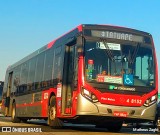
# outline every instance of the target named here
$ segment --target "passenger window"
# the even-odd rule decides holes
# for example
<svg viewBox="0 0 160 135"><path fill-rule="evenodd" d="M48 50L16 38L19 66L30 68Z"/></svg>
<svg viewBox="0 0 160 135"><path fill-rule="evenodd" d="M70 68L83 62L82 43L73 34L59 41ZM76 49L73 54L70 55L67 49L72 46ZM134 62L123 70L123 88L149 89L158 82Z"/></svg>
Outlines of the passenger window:
<svg viewBox="0 0 160 135"><path fill-rule="evenodd" d="M35 89L40 89L41 87L41 83L43 76L44 62L45 52L44 52L39 55L38 56L36 70L35 83Z"/></svg>
<svg viewBox="0 0 160 135"><path fill-rule="evenodd" d="M53 64L54 68L53 71L54 69L53 74L53 84L55 88L57 84L57 83L62 81L62 65L61 67L62 61L62 57L63 59L62 52L62 47L60 46L56 48L55 51L55 56Z"/></svg>
<svg viewBox="0 0 160 135"><path fill-rule="evenodd" d="M29 73L27 82L28 86L28 90L33 90L34 88L34 81L35 75L36 61L37 57L33 58L29 61Z"/></svg>
<svg viewBox="0 0 160 135"><path fill-rule="evenodd" d="M49 87L51 84L52 74L53 64L53 60L54 54L52 49L49 49L48 51L47 49L45 63L44 74L43 87Z"/></svg>

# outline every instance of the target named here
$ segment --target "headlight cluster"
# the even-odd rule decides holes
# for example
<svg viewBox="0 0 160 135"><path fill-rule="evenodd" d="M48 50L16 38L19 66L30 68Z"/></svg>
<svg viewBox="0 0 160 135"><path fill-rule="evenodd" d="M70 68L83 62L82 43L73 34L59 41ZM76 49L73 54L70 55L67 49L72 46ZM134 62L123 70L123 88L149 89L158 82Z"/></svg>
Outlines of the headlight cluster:
<svg viewBox="0 0 160 135"><path fill-rule="evenodd" d="M95 103L96 102L98 102L98 100L96 96L97 95L95 95L91 92L85 89L82 89L82 95L91 101Z"/></svg>
<svg viewBox="0 0 160 135"><path fill-rule="evenodd" d="M155 103L156 102L158 97L157 94L153 96L145 101L144 106L148 107L149 106Z"/></svg>

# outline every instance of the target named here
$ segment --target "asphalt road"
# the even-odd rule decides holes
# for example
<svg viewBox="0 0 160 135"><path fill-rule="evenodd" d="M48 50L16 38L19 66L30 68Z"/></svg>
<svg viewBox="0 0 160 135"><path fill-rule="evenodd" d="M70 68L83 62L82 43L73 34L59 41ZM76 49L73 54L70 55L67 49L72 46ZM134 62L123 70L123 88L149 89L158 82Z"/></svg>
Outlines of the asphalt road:
<svg viewBox="0 0 160 135"><path fill-rule="evenodd" d="M17 133L18 130L19 132L24 131L23 135L24 134L29 134L25 132L26 131L37 131L39 132L38 134L49 135L87 135L109 135L125 135L134 134L138 135L147 134L160 134L160 132L154 132L156 129L156 131L159 129L152 128L148 125L144 125L140 128L133 128L132 126L128 126L124 125L120 132L116 133L108 132L107 129L101 128L95 128L95 126L93 125L85 125L65 124L65 127L62 129L53 129L49 127L46 123L46 121L40 120L30 120L25 123L13 123L10 121L10 117L5 117L1 116L0 119L0 123L1 131L0 135L4 135L2 134L8 135L12 134L14 135L21 134L23 133ZM15 131L11 133L10 132L4 133L2 133L2 127L5 131L7 126L7 129L9 126L9 130L8 128L7 130ZM36 134L38 133L30 133L32 134ZM41 133L40 133L41 131L43 132Z"/></svg>

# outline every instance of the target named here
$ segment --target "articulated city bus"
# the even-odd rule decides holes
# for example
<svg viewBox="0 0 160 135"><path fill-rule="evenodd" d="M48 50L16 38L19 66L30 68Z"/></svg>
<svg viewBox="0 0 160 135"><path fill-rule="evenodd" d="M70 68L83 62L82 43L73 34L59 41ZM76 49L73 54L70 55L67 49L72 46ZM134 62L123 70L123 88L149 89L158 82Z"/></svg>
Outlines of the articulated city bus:
<svg viewBox="0 0 160 135"><path fill-rule="evenodd" d="M123 121L136 122L154 121L156 112L158 88L158 74L156 54L153 40L151 34L137 30L128 28L105 25L79 25L79 26L55 40L54 40L38 50L9 67L6 72L5 82L3 92L3 98L2 102L3 106L3 111L5 116L11 116L13 122L25 121L32 118L48 120L48 124L52 127L58 128L63 126L64 122L81 123L94 124L98 127L105 127L110 131L120 131Z"/></svg>

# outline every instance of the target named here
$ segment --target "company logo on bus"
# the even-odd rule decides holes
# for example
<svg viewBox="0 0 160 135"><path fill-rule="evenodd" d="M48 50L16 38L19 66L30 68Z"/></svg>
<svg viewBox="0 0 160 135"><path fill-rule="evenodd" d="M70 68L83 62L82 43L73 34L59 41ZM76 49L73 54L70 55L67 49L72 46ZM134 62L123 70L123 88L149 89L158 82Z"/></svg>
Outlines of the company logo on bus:
<svg viewBox="0 0 160 135"><path fill-rule="evenodd" d="M131 87L127 87L119 86L118 87L113 85L109 85L108 89L111 90L117 90L130 91L136 91L136 88Z"/></svg>

